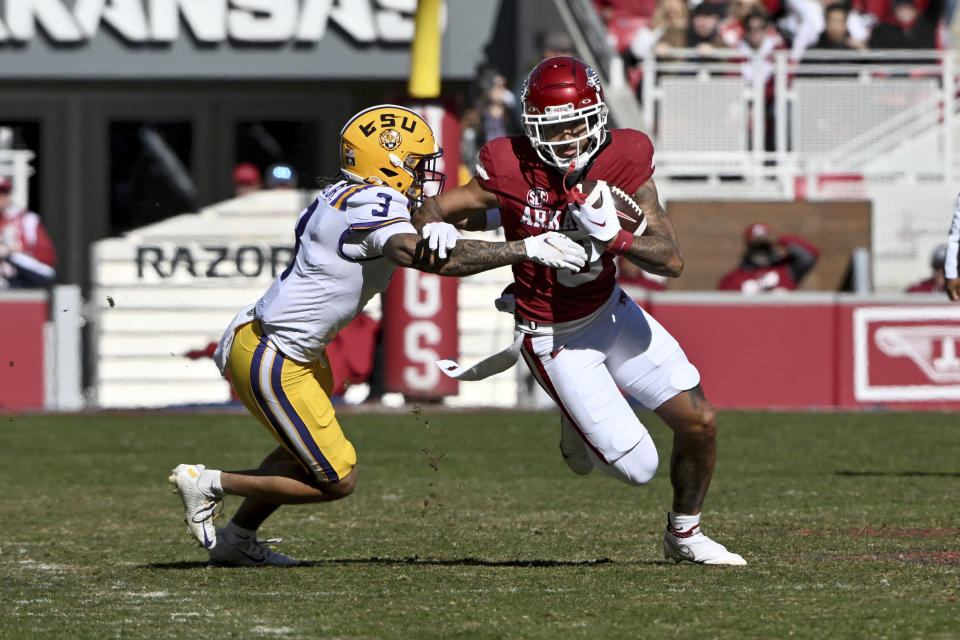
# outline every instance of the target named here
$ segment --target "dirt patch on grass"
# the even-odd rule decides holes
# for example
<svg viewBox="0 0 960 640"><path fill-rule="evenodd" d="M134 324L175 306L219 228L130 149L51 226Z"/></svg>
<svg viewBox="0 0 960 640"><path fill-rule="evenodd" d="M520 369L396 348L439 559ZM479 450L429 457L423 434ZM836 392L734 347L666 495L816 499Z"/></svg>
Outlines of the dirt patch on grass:
<svg viewBox="0 0 960 640"><path fill-rule="evenodd" d="M884 528L876 529L868 527L854 529L838 530L817 530L807 529L791 531L793 535L809 536L832 535L871 536L906 537L940 538L960 535L960 528L930 528L926 529L914 528Z"/></svg>
<svg viewBox="0 0 960 640"><path fill-rule="evenodd" d="M914 552L846 555L840 555L832 556L833 559L844 560L900 560L913 563L922 564L960 565L960 551L916 551Z"/></svg>

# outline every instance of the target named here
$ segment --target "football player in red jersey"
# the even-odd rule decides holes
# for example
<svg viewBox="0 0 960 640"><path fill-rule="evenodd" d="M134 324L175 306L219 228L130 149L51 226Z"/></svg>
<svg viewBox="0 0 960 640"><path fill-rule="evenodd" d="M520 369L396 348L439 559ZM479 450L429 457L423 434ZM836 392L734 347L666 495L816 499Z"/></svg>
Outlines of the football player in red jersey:
<svg viewBox="0 0 960 640"><path fill-rule="evenodd" d="M716 451L716 413L703 394L698 373L673 337L624 293L616 283L614 259L618 254L651 273L677 278L684 266L672 225L659 203L654 181L653 147L647 135L632 129L607 129L607 110L597 73L583 62L571 57L554 57L541 62L531 71L522 93L522 119L526 135L493 139L482 148L474 180L426 201L417 216L433 248L452 241L451 224L467 229L504 228L506 239L521 239L557 230L584 239L593 260L577 273L525 264L513 267L517 344L532 374L561 410L561 452L568 466L579 475L595 469L631 485L649 483L658 467L658 455L652 439L621 393L620 388L657 413L675 432L669 472L675 493L663 542L665 557L707 564L745 565L743 558L705 536L699 529L700 511L713 473ZM631 195L643 210L648 225L641 236L622 230L608 190L596 208L574 186L585 180L601 180Z"/></svg>

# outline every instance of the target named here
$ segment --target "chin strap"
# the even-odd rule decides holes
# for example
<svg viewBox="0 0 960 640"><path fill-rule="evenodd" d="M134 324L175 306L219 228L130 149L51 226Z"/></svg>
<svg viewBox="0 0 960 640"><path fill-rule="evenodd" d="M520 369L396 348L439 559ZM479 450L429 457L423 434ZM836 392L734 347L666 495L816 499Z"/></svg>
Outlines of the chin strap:
<svg viewBox="0 0 960 640"><path fill-rule="evenodd" d="M575 170L576 166L576 161L571 161L569 166L563 177L563 184L565 196L568 205L583 204L586 199L586 195L575 185L572 187L567 187L567 178L571 176Z"/></svg>

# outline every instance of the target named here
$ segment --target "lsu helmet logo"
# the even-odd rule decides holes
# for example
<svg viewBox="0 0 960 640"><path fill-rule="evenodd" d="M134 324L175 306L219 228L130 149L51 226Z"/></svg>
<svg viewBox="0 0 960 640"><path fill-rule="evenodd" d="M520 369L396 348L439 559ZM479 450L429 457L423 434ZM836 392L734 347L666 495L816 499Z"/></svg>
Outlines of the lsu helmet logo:
<svg viewBox="0 0 960 640"><path fill-rule="evenodd" d="M527 192L526 199L527 203L531 206L537 208L543 207L547 202L549 197L547 192L545 189L538 187L534 187Z"/></svg>
<svg viewBox="0 0 960 640"><path fill-rule="evenodd" d="M383 129L379 136L379 142L382 147L388 151L392 151L398 148L402 142L402 138L399 132L395 129Z"/></svg>

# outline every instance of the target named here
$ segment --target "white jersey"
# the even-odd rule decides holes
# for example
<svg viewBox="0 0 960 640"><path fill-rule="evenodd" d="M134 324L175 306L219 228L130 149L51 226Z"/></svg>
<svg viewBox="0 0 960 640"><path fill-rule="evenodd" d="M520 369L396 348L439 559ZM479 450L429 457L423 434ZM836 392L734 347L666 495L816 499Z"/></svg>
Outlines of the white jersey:
<svg viewBox="0 0 960 640"><path fill-rule="evenodd" d="M255 313L265 333L282 353L293 360L308 362L316 360L333 337L357 315L374 295L385 290L397 266L382 256L382 249L388 238L399 233L416 233L410 221L407 197L390 187L341 181L325 188L320 197L300 214L295 229L296 241L293 260L255 305Z"/></svg>
<svg viewBox="0 0 960 640"><path fill-rule="evenodd" d="M958 199L948 236L947 247L944 266L945 278L954 279L958 277L958 258L960 258L960 195Z"/></svg>

